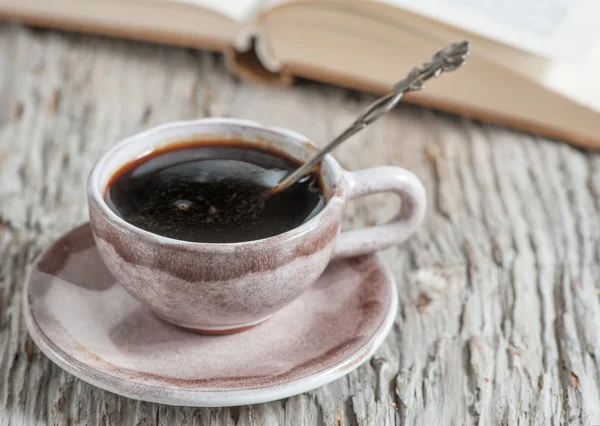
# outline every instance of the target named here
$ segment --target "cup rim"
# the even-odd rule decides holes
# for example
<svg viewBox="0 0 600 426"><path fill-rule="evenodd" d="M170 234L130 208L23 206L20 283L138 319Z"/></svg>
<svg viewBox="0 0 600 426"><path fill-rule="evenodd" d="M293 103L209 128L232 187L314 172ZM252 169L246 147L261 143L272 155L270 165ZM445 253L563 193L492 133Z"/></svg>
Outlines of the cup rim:
<svg viewBox="0 0 600 426"><path fill-rule="evenodd" d="M176 239L156 234L138 227L128 222L115 213L108 205L104 198L100 180L100 174L102 169L111 156L127 145L133 144L162 132L177 128L208 124L222 124L255 129L291 139L311 150L320 149L306 137L298 133L285 128L265 125L250 120L231 118L219 118L213 117L194 120L182 120L161 124L131 135L121 140L107 150L97 159L88 176L87 189L88 196L92 199L101 210L102 215L111 225L126 233L132 233L158 244L186 248L212 248L229 249L274 243L280 244L299 237L316 228L322 216L329 213L337 202L343 202L344 187L342 178L344 171L337 161L329 154L324 157L321 163L320 177L323 178L323 167L329 169L333 177L329 195L325 207L318 213L306 222L299 226L282 233L265 238L247 241L218 243L196 242ZM176 144L186 139L169 141L169 144Z"/></svg>

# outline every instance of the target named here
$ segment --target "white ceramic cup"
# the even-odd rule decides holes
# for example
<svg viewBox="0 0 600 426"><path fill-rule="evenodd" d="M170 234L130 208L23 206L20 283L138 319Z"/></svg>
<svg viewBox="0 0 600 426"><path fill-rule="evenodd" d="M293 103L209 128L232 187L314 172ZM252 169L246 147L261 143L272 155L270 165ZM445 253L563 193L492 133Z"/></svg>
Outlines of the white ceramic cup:
<svg viewBox="0 0 600 426"><path fill-rule="evenodd" d="M242 141L250 147L263 148L304 162L318 149L306 137L291 131L236 119L213 118L163 125L127 138L113 147L98 160L89 177L88 190L90 221L99 252L104 262L123 287L163 319L179 326L205 333L226 333L239 331L260 323L301 295L321 274L331 259L362 255L402 243L414 232L424 217L426 203L425 188L414 174L401 168L386 166L351 172L344 170L330 154L321 162L320 175L327 202L322 211L300 226L285 233L264 239L237 243L199 243L172 239L137 228L120 217L105 203L104 194L111 177L126 165L156 150L192 141ZM401 199L400 211L390 222L366 228L341 232L345 203L350 200L381 192L396 193Z"/></svg>

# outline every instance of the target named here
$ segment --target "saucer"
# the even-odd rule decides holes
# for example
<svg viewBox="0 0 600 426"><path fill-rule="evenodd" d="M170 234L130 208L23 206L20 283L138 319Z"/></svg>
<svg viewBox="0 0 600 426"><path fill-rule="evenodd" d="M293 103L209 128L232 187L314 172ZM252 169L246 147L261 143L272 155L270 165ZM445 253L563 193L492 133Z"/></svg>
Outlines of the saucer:
<svg viewBox="0 0 600 426"><path fill-rule="evenodd" d="M88 223L65 235L46 251L30 273L24 289L23 308L26 325L33 340L52 361L73 375L100 388L131 398L173 405L200 406L234 406L272 401L311 390L344 376L370 358L383 341L393 324L397 309L397 295L395 283L388 269L377 255L333 262L314 285L298 299L259 326L243 332L222 336L199 335L179 328L159 319L140 302L130 296L113 278L102 262L96 249Z"/></svg>

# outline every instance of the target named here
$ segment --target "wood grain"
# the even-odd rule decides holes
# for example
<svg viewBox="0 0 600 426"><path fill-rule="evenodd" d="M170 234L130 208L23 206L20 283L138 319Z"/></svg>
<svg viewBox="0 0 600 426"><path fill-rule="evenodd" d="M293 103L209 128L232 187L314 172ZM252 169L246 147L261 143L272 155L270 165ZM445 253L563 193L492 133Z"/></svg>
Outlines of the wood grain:
<svg viewBox="0 0 600 426"><path fill-rule="evenodd" d="M47 360L26 335L19 303L23 278L34 259L61 234L86 220L85 181L93 162L109 145L139 130L167 121L208 116L235 116L287 127L323 143L352 120L374 98L354 92L306 82L287 89L261 87L237 81L226 72L221 56L196 51L32 29L9 23L0 27L0 356L0 425L335 425L438 425L489 424L584 425L600 423L599 365L600 359L599 259L600 255L600 154L411 106L404 106L336 151L336 157L350 170L392 163L413 170L427 186L430 206L425 224L407 244L383 253L395 273L400 292L400 311L393 330L375 357L349 376L307 394L267 404L221 409L180 408L134 401L97 389L67 374ZM383 195L349 205L347 227L361 226L386 220L393 213L396 201Z"/></svg>

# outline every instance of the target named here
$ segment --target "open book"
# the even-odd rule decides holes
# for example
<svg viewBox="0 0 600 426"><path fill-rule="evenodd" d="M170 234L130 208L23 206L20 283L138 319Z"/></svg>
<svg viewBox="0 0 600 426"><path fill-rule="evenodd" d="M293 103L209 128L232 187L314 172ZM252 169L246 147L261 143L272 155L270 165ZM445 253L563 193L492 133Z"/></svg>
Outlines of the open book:
<svg viewBox="0 0 600 426"><path fill-rule="evenodd" d="M0 17L20 20L34 24L223 51L231 70L243 78L273 84L292 84L294 75L377 93L386 92L414 66L428 60L435 51L453 41L465 39L471 41L471 57L464 68L439 80L431 80L424 91L407 95L408 101L568 141L581 146L600 148L600 45L598 20L600 4L597 0L490 0L483 2L473 0L134 0L0 0Z"/></svg>

